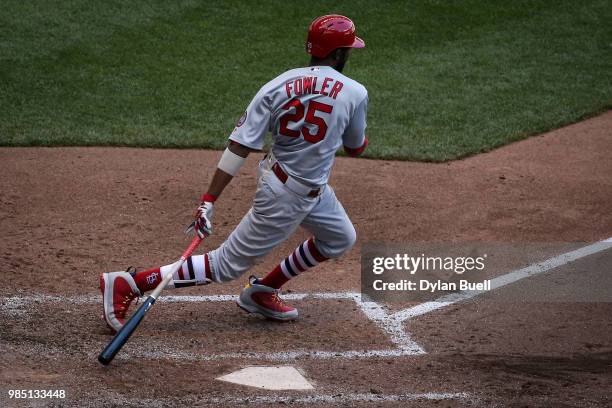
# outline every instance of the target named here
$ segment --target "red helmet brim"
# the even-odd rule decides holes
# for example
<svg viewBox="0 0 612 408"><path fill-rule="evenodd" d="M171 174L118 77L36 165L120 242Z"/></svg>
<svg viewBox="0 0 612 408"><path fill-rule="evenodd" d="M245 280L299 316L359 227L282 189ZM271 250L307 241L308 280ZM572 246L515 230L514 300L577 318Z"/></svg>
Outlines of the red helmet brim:
<svg viewBox="0 0 612 408"><path fill-rule="evenodd" d="M365 46L365 42L360 38L356 36L354 41L352 45L351 44L351 48L364 48Z"/></svg>

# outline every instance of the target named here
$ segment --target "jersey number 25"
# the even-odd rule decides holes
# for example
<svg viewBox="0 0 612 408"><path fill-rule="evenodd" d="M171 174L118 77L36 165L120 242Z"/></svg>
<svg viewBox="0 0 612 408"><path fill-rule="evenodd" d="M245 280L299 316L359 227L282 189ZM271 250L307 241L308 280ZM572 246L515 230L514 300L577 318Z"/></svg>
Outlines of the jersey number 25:
<svg viewBox="0 0 612 408"><path fill-rule="evenodd" d="M288 129L288 122L300 122L304 116L305 108L299 99L292 99L281 108L287 110L295 107L295 113L289 113L282 116L280 120L280 126L279 133L288 137L299 137L300 133L306 141L314 144L319 142L324 139L328 128L326 123L323 118L316 116L317 111L328 113L332 112L334 106L318 102L312 100L308 102L308 107L305 118L305 122L314 125L318 127L316 134L312 134L306 125L299 130Z"/></svg>

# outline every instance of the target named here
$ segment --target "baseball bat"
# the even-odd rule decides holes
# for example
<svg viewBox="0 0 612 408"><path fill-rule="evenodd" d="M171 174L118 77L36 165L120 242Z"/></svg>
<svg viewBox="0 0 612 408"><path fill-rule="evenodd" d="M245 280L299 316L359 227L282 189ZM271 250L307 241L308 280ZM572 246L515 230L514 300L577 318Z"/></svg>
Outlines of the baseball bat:
<svg viewBox="0 0 612 408"><path fill-rule="evenodd" d="M158 298L161 292L173 278L174 274L182 265L185 261L193 252L201 242L204 239L196 236L182 255L179 260L174 263L171 270L141 305L125 323L121 329L117 332L113 338L99 355L97 360L104 365L108 365L114 358L131 336L143 319L145 315Z"/></svg>

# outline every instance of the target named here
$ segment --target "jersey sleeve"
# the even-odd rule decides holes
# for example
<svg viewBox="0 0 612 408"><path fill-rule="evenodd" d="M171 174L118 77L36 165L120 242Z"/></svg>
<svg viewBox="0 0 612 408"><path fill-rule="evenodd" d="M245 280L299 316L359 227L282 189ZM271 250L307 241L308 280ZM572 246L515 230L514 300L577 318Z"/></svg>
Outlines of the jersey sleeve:
<svg viewBox="0 0 612 408"><path fill-rule="evenodd" d="M365 132L367 125L366 120L368 100L367 95L360 104L356 108L344 133L343 138L343 145L346 147L355 149L360 147L364 144L365 138Z"/></svg>
<svg viewBox="0 0 612 408"><path fill-rule="evenodd" d="M358 155L364 150L367 143L365 132L367 125L366 120L367 112L368 98L367 95L357 107L351 118L348 126L343 135L343 144L346 151L352 155ZM357 154L353 154L354 151Z"/></svg>
<svg viewBox="0 0 612 408"><path fill-rule="evenodd" d="M251 101L243 115L238 121L229 138L230 140L250 148L257 150L263 149L265 136L270 129L271 113L270 107L266 99L266 93L263 87Z"/></svg>

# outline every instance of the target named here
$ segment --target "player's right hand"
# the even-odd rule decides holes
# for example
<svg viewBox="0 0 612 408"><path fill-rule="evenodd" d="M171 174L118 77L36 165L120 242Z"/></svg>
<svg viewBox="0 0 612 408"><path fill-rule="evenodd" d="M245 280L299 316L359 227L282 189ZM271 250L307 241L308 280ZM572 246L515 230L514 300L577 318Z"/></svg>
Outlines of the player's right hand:
<svg viewBox="0 0 612 408"><path fill-rule="evenodd" d="M205 237L212 234L212 222L211 222L214 210L213 202L209 202L205 201L200 204L196 211L195 219L187 228L186 232L191 232L192 230L201 238Z"/></svg>

